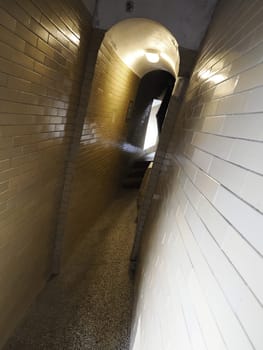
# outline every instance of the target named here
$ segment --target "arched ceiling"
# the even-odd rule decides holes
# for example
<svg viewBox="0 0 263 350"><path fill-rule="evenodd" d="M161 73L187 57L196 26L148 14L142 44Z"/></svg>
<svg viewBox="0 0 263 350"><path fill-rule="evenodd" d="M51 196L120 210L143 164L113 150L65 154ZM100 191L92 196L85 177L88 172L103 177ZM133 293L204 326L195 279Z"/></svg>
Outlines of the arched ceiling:
<svg viewBox="0 0 263 350"><path fill-rule="evenodd" d="M166 70L175 76L177 76L179 65L179 60L178 45L176 40L170 32L163 26L157 22L147 19L139 18L135 18L122 21L115 25L106 33L105 38L111 45L122 60L140 77L150 71L160 69ZM153 53L159 57L159 61L155 63L152 63L147 60L147 53Z"/></svg>

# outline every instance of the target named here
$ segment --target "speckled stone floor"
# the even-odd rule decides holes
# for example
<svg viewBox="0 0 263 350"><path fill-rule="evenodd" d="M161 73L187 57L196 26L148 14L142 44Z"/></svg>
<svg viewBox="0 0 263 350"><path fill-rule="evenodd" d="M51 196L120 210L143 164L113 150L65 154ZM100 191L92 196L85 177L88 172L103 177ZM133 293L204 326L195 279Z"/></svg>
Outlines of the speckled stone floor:
<svg viewBox="0 0 263 350"><path fill-rule="evenodd" d="M136 207L135 203L136 191L126 191L121 194L103 214L97 223L92 229L87 232L87 236L73 256L64 273L50 281L30 309L26 317L4 349L9 350L36 350L40 349L55 350L73 350L77 349L104 350L129 350L129 336L131 317L133 286L132 278L129 273L129 256L134 236L135 226Z"/></svg>

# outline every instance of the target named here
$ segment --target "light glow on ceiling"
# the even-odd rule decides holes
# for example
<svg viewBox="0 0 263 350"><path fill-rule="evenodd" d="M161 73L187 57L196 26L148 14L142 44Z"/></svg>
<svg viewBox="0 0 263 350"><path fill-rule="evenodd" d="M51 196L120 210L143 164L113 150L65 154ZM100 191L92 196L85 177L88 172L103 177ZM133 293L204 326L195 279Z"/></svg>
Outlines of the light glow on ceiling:
<svg viewBox="0 0 263 350"><path fill-rule="evenodd" d="M164 70L169 72L173 75L177 76L180 62L176 39L173 36L166 28L159 23L145 18L133 18L131 19L124 20L114 25L106 34L104 40L107 41L116 53L124 62L137 76L141 77L154 69Z"/></svg>
<svg viewBox="0 0 263 350"><path fill-rule="evenodd" d="M131 52L124 57L123 59L125 63L129 66L132 66L137 60L145 55L145 54L144 50L140 49L141 50L136 50Z"/></svg>
<svg viewBox="0 0 263 350"><path fill-rule="evenodd" d="M174 72L176 69L176 65L174 59L175 58L170 57L167 53L163 52L162 51L160 55L162 59L168 63L168 64L172 69Z"/></svg>
<svg viewBox="0 0 263 350"><path fill-rule="evenodd" d="M148 61L148 62L153 63L158 63L160 59L160 56L158 52L151 51L147 51L146 49L145 54L145 56Z"/></svg>

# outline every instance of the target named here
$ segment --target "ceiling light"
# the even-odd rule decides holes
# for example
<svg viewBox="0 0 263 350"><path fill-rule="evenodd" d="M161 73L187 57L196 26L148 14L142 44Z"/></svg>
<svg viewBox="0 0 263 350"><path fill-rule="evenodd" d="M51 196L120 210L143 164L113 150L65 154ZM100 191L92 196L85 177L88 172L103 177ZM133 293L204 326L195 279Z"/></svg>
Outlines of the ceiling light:
<svg viewBox="0 0 263 350"><path fill-rule="evenodd" d="M147 60L151 63L155 63L159 62L160 58L159 53L153 50L146 50L145 52L145 56Z"/></svg>

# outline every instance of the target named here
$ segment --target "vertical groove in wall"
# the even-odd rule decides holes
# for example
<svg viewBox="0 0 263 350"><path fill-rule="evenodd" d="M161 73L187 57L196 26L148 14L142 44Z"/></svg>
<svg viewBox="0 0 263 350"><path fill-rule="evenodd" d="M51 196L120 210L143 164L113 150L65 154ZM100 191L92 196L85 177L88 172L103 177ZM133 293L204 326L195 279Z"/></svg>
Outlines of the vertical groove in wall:
<svg viewBox="0 0 263 350"><path fill-rule="evenodd" d="M61 196L65 163L78 103L85 55L90 29L91 18L80 1L43 0L2 0L0 4L0 121L1 129L0 152L0 307L0 348L35 296L49 277L56 219Z"/></svg>
<svg viewBox="0 0 263 350"><path fill-rule="evenodd" d="M178 350L183 349L228 349L261 350L263 342L262 328L263 316L263 285L261 276L263 269L263 204L262 200L263 180L263 131L262 104L263 82L262 74L263 54L263 5L259 2L248 2L236 0L222 0L218 6L191 79L173 136L168 147L170 161L167 171L162 173L157 186L158 199L152 203L151 211L147 221L142 249L140 269L138 276L138 286L131 350L154 349Z"/></svg>

